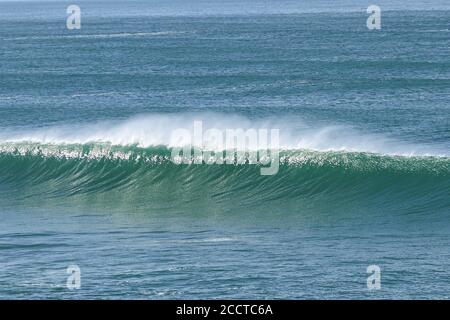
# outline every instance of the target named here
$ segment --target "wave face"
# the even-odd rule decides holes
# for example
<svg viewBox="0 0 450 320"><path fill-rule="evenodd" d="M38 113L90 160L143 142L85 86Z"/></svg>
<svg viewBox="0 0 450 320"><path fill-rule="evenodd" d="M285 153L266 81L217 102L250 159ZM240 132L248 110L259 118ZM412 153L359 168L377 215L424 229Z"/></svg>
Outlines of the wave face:
<svg viewBox="0 0 450 320"><path fill-rule="evenodd" d="M17 202L23 202L39 200L45 202L61 199L83 200L94 202L103 207L125 206L132 208L156 209L181 208L192 205L198 208L216 206L230 210L234 208L268 206L284 206L288 205L308 209L330 205L356 208L360 205L411 212L435 212L450 209L450 159L446 157L411 157L382 155L360 152L323 152L307 150L285 150L280 152L280 170L275 176L260 176L259 165L245 164L176 164L171 161L171 149L166 146L144 148L135 146L120 146L101 143L49 145L37 143L3 143L0 148L0 198L3 203L12 199Z"/></svg>
<svg viewBox="0 0 450 320"><path fill-rule="evenodd" d="M399 212L427 212L448 211L450 204L448 195L450 188L450 157L441 149L431 146L420 146L404 143L380 135L364 134L350 127L331 125L313 126L296 118L266 118L253 121L242 116L211 113L186 113L182 114L151 114L120 121L105 121L94 124L38 128L19 131L5 131L0 134L0 198L3 203L35 203L37 199L46 203L69 201L96 204L101 208L122 206L123 211L131 208L175 210L183 211L186 206L193 206L190 211L215 208L220 211L254 207L273 212L287 207L304 210L332 212L335 205L341 211L374 208ZM262 165L252 164L248 158L241 164L195 164L193 155L190 164L176 164L171 159L173 148L184 146L171 138L171 133L180 128L193 132L193 123L200 120L204 131L213 128L223 132L230 129L280 128L279 172L272 176L261 176ZM191 147L198 150L205 147L194 143ZM224 155L223 149L214 149Z"/></svg>

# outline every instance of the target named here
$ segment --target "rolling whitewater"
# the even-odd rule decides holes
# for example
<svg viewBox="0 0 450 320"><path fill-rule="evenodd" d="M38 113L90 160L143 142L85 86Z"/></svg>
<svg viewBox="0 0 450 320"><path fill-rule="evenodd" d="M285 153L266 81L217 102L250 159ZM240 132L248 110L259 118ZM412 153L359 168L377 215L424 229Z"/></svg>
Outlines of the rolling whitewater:
<svg viewBox="0 0 450 320"><path fill-rule="evenodd" d="M338 8L325 1L281 1L274 7L263 1L245 1L238 5L230 0L210 4L157 1L152 8L146 1L121 2L81 1L83 22L81 30L65 30L66 2L0 2L0 126L0 298L108 298L130 299L213 298L358 299L385 298L448 299L450 286L450 92L449 27L450 5L438 0L429 8L414 0L405 11L402 0L383 3L383 29L373 32L366 29L366 3L350 0ZM201 121L206 129L279 129L279 170L271 176L260 175L262 165L245 158L242 164L174 163L171 152L179 146L170 139L175 129L190 129L195 121ZM381 266L382 290L367 290L367 266ZM68 291L66 268L76 264L82 271L82 288ZM222 155L226 150L218 147L214 152Z"/></svg>

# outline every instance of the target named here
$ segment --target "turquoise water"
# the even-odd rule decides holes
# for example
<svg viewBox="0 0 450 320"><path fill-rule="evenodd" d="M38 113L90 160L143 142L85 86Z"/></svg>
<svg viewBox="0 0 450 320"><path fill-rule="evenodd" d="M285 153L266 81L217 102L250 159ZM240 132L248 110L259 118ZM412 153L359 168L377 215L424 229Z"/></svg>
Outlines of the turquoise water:
<svg viewBox="0 0 450 320"><path fill-rule="evenodd" d="M449 299L450 286L450 115L450 5L444 1L412 2L399 1L379 2L382 12L382 30L367 31L366 2L348 0L339 5L324 1L238 2L181 2L177 1L81 2L82 30L66 30L66 2L0 2L0 298L88 298L191 299L204 298L371 299L378 298ZM280 130L280 169L274 176L260 176L260 165L177 165L171 161L171 131L189 126L198 119L208 128L275 128ZM381 290L368 290L366 267L376 264L381 268ZM68 290L66 268L75 264L81 268L81 289Z"/></svg>

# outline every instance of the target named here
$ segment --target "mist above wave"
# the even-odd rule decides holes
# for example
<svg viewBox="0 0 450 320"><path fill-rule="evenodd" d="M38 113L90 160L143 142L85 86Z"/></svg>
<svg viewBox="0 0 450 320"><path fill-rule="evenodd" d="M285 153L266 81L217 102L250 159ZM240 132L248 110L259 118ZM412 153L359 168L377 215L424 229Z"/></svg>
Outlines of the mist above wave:
<svg viewBox="0 0 450 320"><path fill-rule="evenodd" d="M225 136L227 131L241 129L245 132L254 129L279 130L279 149L286 150L304 149L318 151L333 151L366 152L391 155L412 156L448 156L447 152L430 146L405 143L379 134L365 133L348 126L338 125L313 125L298 118L286 117L276 117L253 120L240 115L236 115L213 113L180 113L176 114L147 114L120 121L105 121L85 124L63 125L41 128L13 130L7 130L0 133L0 143L17 143L26 142L46 144L77 144L100 143L125 146L132 145L144 148L153 146L182 147L182 144L173 140L173 133L177 130L185 130L194 135L194 122L201 122L203 134L210 129L216 129ZM205 146L197 143L193 139L192 146L201 148Z"/></svg>

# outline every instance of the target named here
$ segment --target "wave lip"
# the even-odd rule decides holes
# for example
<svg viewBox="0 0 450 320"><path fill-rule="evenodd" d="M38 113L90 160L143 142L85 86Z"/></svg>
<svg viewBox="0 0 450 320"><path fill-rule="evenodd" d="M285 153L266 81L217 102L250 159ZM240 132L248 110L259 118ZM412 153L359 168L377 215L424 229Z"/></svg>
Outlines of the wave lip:
<svg viewBox="0 0 450 320"><path fill-rule="evenodd" d="M29 130L2 132L0 136L0 143L37 143L46 145L107 144L122 146L135 146L146 148L154 146L179 147L184 146L173 139L173 133L181 129L186 130L193 134L195 121L201 121L203 125L203 133L212 128L224 133L230 129L241 129L245 131L253 129L280 129L279 149L288 150L309 150L327 152L339 151L346 152L362 152L396 156L426 156L449 157L448 150L439 147L416 145L402 142L377 134L366 134L349 127L336 125L314 126L296 118L270 118L253 120L237 115L228 115L213 113L184 113L182 114L161 114L143 115L122 121L104 121L92 124L59 126ZM194 143L192 147L203 148L203 144ZM213 150L221 151L224 149L219 147Z"/></svg>
<svg viewBox="0 0 450 320"><path fill-rule="evenodd" d="M177 166L183 164L172 158L172 148L163 145L144 148L134 145L123 146L106 143L76 144L62 144L58 145L52 144L28 143L1 143L0 148L0 158L11 162L27 160L33 163L37 162L56 161L61 164L70 161L81 164L94 161L106 163L128 162L132 165L140 166L145 165L162 165L166 166L170 164ZM433 174L450 174L450 158L446 157L426 156L415 156L383 155L373 153L336 151L316 151L304 149L280 149L279 154L279 164L289 167L314 167L337 168L349 172L376 172L380 171L428 173ZM192 160L189 165L195 164L221 166L222 164L207 162L204 157L202 162L198 163L194 161L195 155L195 149L191 149ZM229 163L238 166L252 163L248 161ZM244 157L251 157L247 152ZM225 155L227 150L220 151Z"/></svg>

